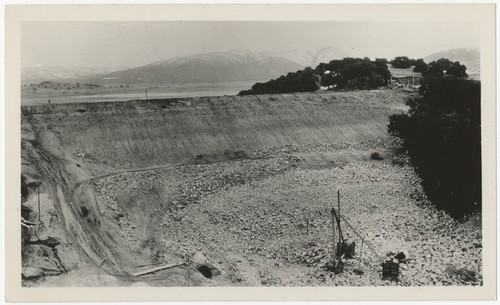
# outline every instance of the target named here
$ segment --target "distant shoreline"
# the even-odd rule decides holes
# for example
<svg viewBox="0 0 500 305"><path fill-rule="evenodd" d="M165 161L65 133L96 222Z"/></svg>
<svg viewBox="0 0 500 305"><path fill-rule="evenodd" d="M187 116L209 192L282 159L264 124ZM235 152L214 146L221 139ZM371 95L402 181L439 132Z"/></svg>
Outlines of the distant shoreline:
<svg viewBox="0 0 500 305"><path fill-rule="evenodd" d="M62 94L61 90L40 89L41 93L31 95L25 95L21 94L21 105L41 105L48 104L49 98L52 105L56 104L79 103L84 102L89 103L113 101L146 100L146 89L147 91L147 99L183 98L211 96L223 96L228 95L233 96L237 95L240 91L250 88L256 81L247 81L245 82L198 83L174 84L152 85L154 84L135 84L125 88L99 88L94 91L90 90L83 91L73 90L68 94Z"/></svg>

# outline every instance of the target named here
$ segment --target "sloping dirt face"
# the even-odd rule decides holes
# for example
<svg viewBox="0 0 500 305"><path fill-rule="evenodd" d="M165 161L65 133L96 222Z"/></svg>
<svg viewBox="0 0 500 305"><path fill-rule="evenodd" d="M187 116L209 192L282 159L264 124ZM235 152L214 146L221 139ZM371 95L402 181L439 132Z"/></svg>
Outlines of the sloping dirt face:
<svg viewBox="0 0 500 305"><path fill-rule="evenodd" d="M329 211L339 188L342 194L342 212L379 254L384 256L385 252L405 250L410 257L400 285L458 284L481 283L481 227L454 223L449 218L426 205L414 174L394 151L398 146L385 132L389 114L404 111L405 93L393 90L317 94L275 95L252 97L221 97L114 103L102 103L23 107L22 126L23 174L41 186L41 221L37 221L37 188L31 187L29 196L23 204L30 212L27 219L38 224L25 233L23 276L26 285L67 286L107 286L150 285L154 286L267 285L387 285L380 278L380 260L356 240L359 256L345 265L365 270L363 277L348 271L337 277L320 268L330 259L331 225ZM470 270L476 276L465 280L449 270ZM173 264L171 268L139 276L132 275L166 265ZM376 150L386 159L380 161L371 160L370 156ZM359 237L346 228L343 234L352 241ZM42 264L54 266L51 273L43 272Z"/></svg>
<svg viewBox="0 0 500 305"><path fill-rule="evenodd" d="M190 162L199 155L221 156L227 151L243 150L250 151L285 145L298 145L353 141L387 136L387 123L389 114L401 112L408 93L392 90L368 91L313 94L264 95L239 97L220 97L120 102L34 106L23 107L23 113L33 121L36 127L51 130L59 140L61 148L80 162L84 169L95 176L123 169L136 169L169 163L174 164Z"/></svg>

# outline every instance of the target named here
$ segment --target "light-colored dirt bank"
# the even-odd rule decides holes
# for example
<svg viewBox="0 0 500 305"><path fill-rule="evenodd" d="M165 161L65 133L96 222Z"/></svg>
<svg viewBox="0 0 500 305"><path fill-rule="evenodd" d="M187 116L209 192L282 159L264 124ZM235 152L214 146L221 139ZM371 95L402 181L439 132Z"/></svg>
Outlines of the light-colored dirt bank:
<svg viewBox="0 0 500 305"><path fill-rule="evenodd" d="M351 92L178 99L143 102L101 103L22 107L22 143L23 173L30 182L41 183L41 223L37 221L37 193L34 187L24 204L32 209L31 220L39 224L25 234L30 237L23 248L23 276L25 285L66 286L114 286L145 285L157 286L268 285L289 286L318 285L481 285L481 228L477 218L461 224L433 208L423 195L414 172L397 149L399 144L387 134L388 116L405 110L404 102L409 93L393 90ZM336 191L341 190L342 214L381 257L390 251L404 251L409 259L402 269L399 283L386 281L380 278L380 261L347 226L344 230L345 238L357 243L355 259L347 260L345 273L336 276L322 268L331 258L331 227L329 210L336 201ZM172 263L184 264L143 276L132 276L137 272ZM375 150L383 156L384 160L374 160L369 157ZM201 260L212 269L208 273L198 268ZM354 269L364 270L361 276Z"/></svg>

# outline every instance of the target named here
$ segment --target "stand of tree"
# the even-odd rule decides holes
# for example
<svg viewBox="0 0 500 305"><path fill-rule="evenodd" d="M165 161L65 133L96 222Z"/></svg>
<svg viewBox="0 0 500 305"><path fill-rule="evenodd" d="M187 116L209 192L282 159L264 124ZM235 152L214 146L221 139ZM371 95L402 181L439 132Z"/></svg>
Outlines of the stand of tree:
<svg viewBox="0 0 500 305"><path fill-rule="evenodd" d="M427 70L427 64L421 58L417 59L411 59L406 56L397 56L391 61L391 65L395 68L401 68L405 69L414 66L413 71L416 72L420 72L420 73L426 70Z"/></svg>
<svg viewBox="0 0 500 305"><path fill-rule="evenodd" d="M308 67L303 70L288 73L286 76L280 76L279 78L271 80L265 83L257 83L252 86L250 90L244 90L239 92L238 95L270 94L280 93L303 92L312 92L319 89L319 77L311 67Z"/></svg>
<svg viewBox="0 0 500 305"><path fill-rule="evenodd" d="M388 68L386 59L377 59L373 62L368 58L345 58L341 60L333 60L328 63L320 63L314 70L310 67L280 77L269 81L265 83L257 83L249 90L242 90L238 95L268 94L279 93L302 92L312 92L318 90L322 86L327 86L336 90L343 89L372 89L387 85L391 75Z"/></svg>
<svg viewBox="0 0 500 305"><path fill-rule="evenodd" d="M392 66L395 68L408 68L412 66L415 60L411 59L410 59L406 56L396 56L391 62Z"/></svg>
<svg viewBox="0 0 500 305"><path fill-rule="evenodd" d="M420 96L408 101L410 108L409 114L394 115L390 117L389 132L403 139L404 145L409 154L411 161L422 180L423 187L428 197L437 207L445 210L451 215L458 218L475 210L481 210L481 119L480 105L481 89L480 82L457 77L465 73L465 66L444 60L439 60L429 64L429 68L423 73L424 77L421 82Z"/></svg>
<svg viewBox="0 0 500 305"><path fill-rule="evenodd" d="M322 63L317 66L316 70L319 75L321 75L321 86L332 86L337 89L374 89L379 87L386 86L391 76L390 72L388 68L386 59L376 59L373 61L366 57L364 58L345 58L341 60L333 60L328 63Z"/></svg>
<svg viewBox="0 0 500 305"><path fill-rule="evenodd" d="M461 77L466 77L468 76L466 72L466 66L461 64L457 61L458 62L453 62L446 58L442 58L428 64L426 70L422 71L422 75L427 78L448 76Z"/></svg>
<svg viewBox="0 0 500 305"><path fill-rule="evenodd" d="M387 85L391 75L387 65L387 60L378 58L373 61L366 57L364 58L346 58L339 60L333 60L327 63L320 63L314 70L310 67L295 72L291 72L276 79L263 83L256 83L248 90L239 91L238 95L273 94L297 92L313 92L319 90L321 85L334 90L376 89ZM407 68L414 66L413 71L421 73L423 76L436 77L452 76L457 77L467 77L465 65L443 58L428 64L422 59L411 59L406 56L397 56L391 62L392 66L396 68Z"/></svg>

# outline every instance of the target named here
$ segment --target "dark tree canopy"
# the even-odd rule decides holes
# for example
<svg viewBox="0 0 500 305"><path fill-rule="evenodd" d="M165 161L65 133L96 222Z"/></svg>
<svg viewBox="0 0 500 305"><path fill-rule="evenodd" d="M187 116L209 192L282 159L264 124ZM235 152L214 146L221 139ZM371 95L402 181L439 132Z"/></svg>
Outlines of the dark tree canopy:
<svg viewBox="0 0 500 305"><path fill-rule="evenodd" d="M432 202L452 215L457 217L481 208L481 161L480 82L465 79L457 76L463 75L462 65L444 60L440 60L429 64L429 69L424 75L420 89L420 97L412 99L408 102L410 109L409 114L394 115L390 117L389 131L404 140L404 145L410 155L411 161L422 180L423 187L427 195ZM458 68L459 72L448 73L451 66ZM447 73L443 72L445 65ZM442 64L441 69L436 67Z"/></svg>
<svg viewBox="0 0 500 305"><path fill-rule="evenodd" d="M466 77L468 76L466 72L466 66L461 64L457 61L453 62L445 58L440 59L432 62L428 64L427 70L422 72L423 76L428 78L433 77L442 77L445 75L456 77Z"/></svg>
<svg viewBox="0 0 500 305"><path fill-rule="evenodd" d="M387 83L391 75L388 69L386 59L376 59L373 61L366 57L364 58L345 58L341 60L333 60L328 63L322 63L315 69L321 76L321 86L332 86L337 89L372 89L387 85Z"/></svg>
<svg viewBox="0 0 500 305"><path fill-rule="evenodd" d="M428 66L424 61L423 59L418 59L413 62L414 69L412 71L421 73L426 70L427 70Z"/></svg>
<svg viewBox="0 0 500 305"><path fill-rule="evenodd" d="M395 57L391 62L391 63L394 68L408 68L412 66L413 64L412 65L413 60L410 59L406 56L397 56L399 57Z"/></svg>
<svg viewBox="0 0 500 305"><path fill-rule="evenodd" d="M384 58L377 58L373 61L368 58L352 58L348 57L343 59L333 60L327 63L320 63L314 70L310 67L294 72L289 73L264 83L256 83L248 90L239 91L238 95L268 94L273 94L297 92L313 92L324 86L334 90L373 89L379 88L387 85L391 75L387 65L388 61ZM467 77L466 71L466 67L458 62L454 62L443 58L433 62L426 64L423 59L411 59L406 56L399 56L391 61L392 65L397 68L407 68L414 66L413 71L421 73L424 77L429 78L449 76L458 77Z"/></svg>
<svg viewBox="0 0 500 305"><path fill-rule="evenodd" d="M238 95L268 94L279 93L304 92L313 92L319 89L319 77L311 67L308 67L303 70L288 73L286 76L280 76L279 78L271 80L265 83L255 83L250 90L244 90L238 93Z"/></svg>
<svg viewBox="0 0 500 305"><path fill-rule="evenodd" d="M328 63L321 63L314 69L309 67L264 83L257 83L249 90L242 91L237 95L262 94L282 93L297 92L310 92L318 90L320 85L325 86L331 86L337 89L372 89L387 85L388 80L390 77L386 59L377 59L372 61L368 58L345 58L341 60L333 60Z"/></svg>

